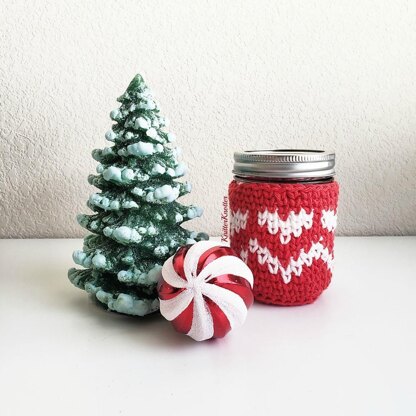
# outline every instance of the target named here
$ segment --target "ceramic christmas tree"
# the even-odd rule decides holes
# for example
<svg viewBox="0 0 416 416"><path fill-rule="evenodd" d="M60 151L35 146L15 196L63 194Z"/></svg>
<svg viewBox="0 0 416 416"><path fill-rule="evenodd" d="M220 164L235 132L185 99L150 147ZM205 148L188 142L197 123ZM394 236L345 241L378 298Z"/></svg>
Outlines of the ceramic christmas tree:
<svg viewBox="0 0 416 416"><path fill-rule="evenodd" d="M92 215L81 214L77 218L79 224L93 233L85 237L83 249L73 252L74 261L85 269L69 269L68 276L73 284L93 295L111 310L126 314L143 316L159 309L156 287L164 261L176 252L180 246L209 238L206 234L189 231L181 227L182 222L201 216L202 209L193 205L186 206L176 202L177 198L190 192L191 188L189 183L176 181L186 173L186 166L178 160L179 150L171 147L170 142L174 141L174 134L166 132L167 121L159 114L158 106L141 76L136 75L123 95L119 97L120 107L110 113L110 118L116 122L104 137L114 145L92 151L93 158L98 161L97 175L89 175L89 182L101 191L91 195L86 205L96 213Z"/></svg>

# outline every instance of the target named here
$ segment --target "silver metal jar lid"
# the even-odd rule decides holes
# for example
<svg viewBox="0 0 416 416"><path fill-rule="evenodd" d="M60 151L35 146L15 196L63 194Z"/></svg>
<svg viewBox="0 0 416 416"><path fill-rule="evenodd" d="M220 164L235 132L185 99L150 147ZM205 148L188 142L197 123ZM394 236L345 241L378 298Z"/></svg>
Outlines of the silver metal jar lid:
<svg viewBox="0 0 416 416"><path fill-rule="evenodd" d="M257 150L238 152L234 153L234 165L233 174L239 177L273 178L292 179L333 177L335 174L335 153L321 150L309 150L280 149L276 150Z"/></svg>

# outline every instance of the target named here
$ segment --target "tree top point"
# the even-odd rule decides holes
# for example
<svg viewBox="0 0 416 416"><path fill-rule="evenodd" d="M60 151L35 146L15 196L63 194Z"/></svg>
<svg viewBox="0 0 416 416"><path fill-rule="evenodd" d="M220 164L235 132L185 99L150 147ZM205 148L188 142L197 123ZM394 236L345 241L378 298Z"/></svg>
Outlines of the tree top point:
<svg viewBox="0 0 416 416"><path fill-rule="evenodd" d="M130 83L127 89L127 91L131 91L139 89L144 83L144 79L143 78L140 74L136 74L135 76Z"/></svg>

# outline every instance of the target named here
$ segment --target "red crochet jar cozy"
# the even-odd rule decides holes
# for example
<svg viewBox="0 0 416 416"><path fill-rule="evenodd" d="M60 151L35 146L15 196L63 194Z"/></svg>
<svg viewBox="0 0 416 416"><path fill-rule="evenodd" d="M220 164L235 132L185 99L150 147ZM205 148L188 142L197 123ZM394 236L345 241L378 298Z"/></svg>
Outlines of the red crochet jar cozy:
<svg viewBox="0 0 416 416"><path fill-rule="evenodd" d="M284 305L301 305L311 303L327 288L331 280L333 260L334 237L337 215L337 205L339 188L338 183L332 180L326 183L289 183L249 182L233 180L229 186L230 224L230 240L231 246L249 266L254 276L254 295L256 300L269 304Z"/></svg>

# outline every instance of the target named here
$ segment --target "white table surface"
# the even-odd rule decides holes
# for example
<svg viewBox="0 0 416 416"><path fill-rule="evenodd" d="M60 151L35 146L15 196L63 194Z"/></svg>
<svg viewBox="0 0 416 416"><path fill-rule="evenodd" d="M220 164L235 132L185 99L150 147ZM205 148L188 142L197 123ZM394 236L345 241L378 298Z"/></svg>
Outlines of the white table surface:
<svg viewBox="0 0 416 416"><path fill-rule="evenodd" d="M245 325L220 341L197 343L175 332L168 322L157 316L145 318L131 318L102 310L82 291L73 287L66 278L67 268L72 267L71 252L81 246L81 240L0 240L0 415L175 415L335 415L416 415L416 237L337 238L335 271L332 284L315 304L299 307L277 307L255 304L250 311Z"/></svg>

